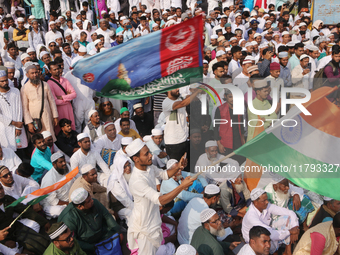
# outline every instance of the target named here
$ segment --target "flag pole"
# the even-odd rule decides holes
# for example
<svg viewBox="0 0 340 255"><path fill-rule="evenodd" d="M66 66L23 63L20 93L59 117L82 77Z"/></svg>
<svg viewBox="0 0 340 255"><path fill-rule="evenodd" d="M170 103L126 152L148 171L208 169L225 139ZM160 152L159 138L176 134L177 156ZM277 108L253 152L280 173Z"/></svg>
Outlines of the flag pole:
<svg viewBox="0 0 340 255"><path fill-rule="evenodd" d="M27 207L23 212L22 210L22 214L21 212L18 217L13 221L12 222L9 226L10 227L12 227L13 224L25 213L32 204L31 204L28 206Z"/></svg>

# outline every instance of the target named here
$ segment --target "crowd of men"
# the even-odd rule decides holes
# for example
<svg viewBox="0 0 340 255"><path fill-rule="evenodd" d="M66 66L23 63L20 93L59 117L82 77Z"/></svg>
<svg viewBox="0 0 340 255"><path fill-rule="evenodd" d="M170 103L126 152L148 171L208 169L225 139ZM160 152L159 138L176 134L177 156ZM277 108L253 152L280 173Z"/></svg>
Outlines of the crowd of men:
<svg viewBox="0 0 340 255"><path fill-rule="evenodd" d="M98 0L94 11L87 1L56 1L24 0L31 13L27 13L20 0L0 0L0 213L0 253L5 255L26 254L107 254L107 244L111 245L110 254L172 255L271 254L336 254L340 230L340 201L299 187L277 174L270 173L258 183L257 187L250 189L239 170L246 160L243 156L224 157L255 137L255 125L242 125L244 119L261 121L264 128L268 128L273 120L281 117L281 89L286 87L301 88L312 91L321 86L338 86L340 75L340 24L325 26L322 20L312 21L308 8L296 7L297 2L263 1L250 8L233 1L210 1L202 3L195 0L139 1ZM239 88L244 94L246 111L244 116L233 114L233 95L229 89L216 88L223 102L217 105L209 98L207 103L209 115L201 115L203 87L187 86L146 98L126 101L97 97L96 93L72 74L72 67L78 61L133 40L186 21L196 16L202 17L204 24L203 80L209 85L230 84ZM74 178L36 204L10 206L14 201L39 189L49 187L62 180L76 167L80 171ZM237 169L235 173L207 172L196 176L197 169L203 169L218 161L217 166ZM271 115L257 116L249 110L250 103L257 110L276 109ZM327 98L340 108L340 93L333 93ZM211 119L223 119L236 125L214 125ZM289 98L301 99L306 96L302 93L290 93ZM252 93L252 102L248 102L248 93ZM315 81L314 77L323 78L321 83Z"/></svg>

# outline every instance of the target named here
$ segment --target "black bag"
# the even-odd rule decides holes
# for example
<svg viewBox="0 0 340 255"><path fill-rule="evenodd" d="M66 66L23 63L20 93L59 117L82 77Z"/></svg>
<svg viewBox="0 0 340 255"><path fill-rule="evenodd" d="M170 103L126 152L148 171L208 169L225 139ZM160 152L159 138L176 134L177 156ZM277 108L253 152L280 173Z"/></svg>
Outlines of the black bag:
<svg viewBox="0 0 340 255"><path fill-rule="evenodd" d="M50 240L48 236L45 234L41 234L36 232L32 229L23 225L18 233L16 233L16 241L22 246L28 250L36 254L37 255L42 255L50 244Z"/></svg>
<svg viewBox="0 0 340 255"><path fill-rule="evenodd" d="M44 108L44 85L42 81L41 80L42 92L42 103L41 110L39 116L39 118L35 118L34 117L33 122L35 133L40 133L42 129L42 124L41 119Z"/></svg>
<svg viewBox="0 0 340 255"><path fill-rule="evenodd" d="M60 89L62 89L66 96L67 94L67 92L63 86L57 81L52 78L48 79L51 81L52 81L60 87ZM73 105L73 101L71 101L72 107Z"/></svg>

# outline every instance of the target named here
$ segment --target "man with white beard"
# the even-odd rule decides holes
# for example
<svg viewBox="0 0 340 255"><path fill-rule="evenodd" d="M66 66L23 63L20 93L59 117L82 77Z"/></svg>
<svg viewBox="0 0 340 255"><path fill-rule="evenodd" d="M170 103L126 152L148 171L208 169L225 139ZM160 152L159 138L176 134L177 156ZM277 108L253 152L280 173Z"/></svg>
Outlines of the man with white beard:
<svg viewBox="0 0 340 255"><path fill-rule="evenodd" d="M190 244L194 247L199 254L235 254L231 251L241 242L235 242L231 243L219 241L215 237L221 237L225 236L225 230L218 215L214 209L208 208L200 212L200 218L202 225L196 229L194 233Z"/></svg>

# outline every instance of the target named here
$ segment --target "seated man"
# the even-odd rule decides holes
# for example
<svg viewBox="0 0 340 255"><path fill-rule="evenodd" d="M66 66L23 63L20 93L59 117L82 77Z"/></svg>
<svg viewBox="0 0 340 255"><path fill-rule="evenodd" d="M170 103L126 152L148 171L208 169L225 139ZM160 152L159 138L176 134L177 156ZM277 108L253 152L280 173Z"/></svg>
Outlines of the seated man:
<svg viewBox="0 0 340 255"><path fill-rule="evenodd" d="M261 226L269 230L271 234L271 246L270 253L274 253L278 249L281 244L286 244L286 250L285 252L289 254L290 250L290 243L293 243L297 241L299 233L299 225L297 216L294 212L285 208L279 207L268 202L268 197L265 191L259 188L252 189L251 196L252 203L250 206L243 219L242 226L242 235L246 243L249 243L249 233L250 229L254 226ZM273 217L275 216L283 216L278 218L280 219L272 223Z"/></svg>
<svg viewBox="0 0 340 255"><path fill-rule="evenodd" d="M70 198L71 202L60 215L57 222L64 222L71 231L74 231L74 236L77 240L82 250L87 254L95 254L96 244L97 244L109 238L115 234L120 232L120 228L112 216L102 204L97 200L92 198L90 194L83 188L78 188L72 192Z"/></svg>
<svg viewBox="0 0 340 255"><path fill-rule="evenodd" d="M96 141L97 139L103 135L104 135L104 131L103 122L100 121L100 118L98 113L97 110L91 110L88 115L89 121L85 127L83 131L83 133L84 133L88 134L91 139L92 143Z"/></svg>
<svg viewBox="0 0 340 255"><path fill-rule="evenodd" d="M222 171L218 171L218 169L222 169L222 167L226 167L231 169L235 172L239 171L239 165L237 161L229 158L214 166L214 168L207 170L210 165L214 162L218 161L220 159L225 156L218 153L218 146L216 141L211 140L206 142L205 147L205 153L200 156L196 163L195 168L195 172L199 172L201 171L206 172L206 178L209 183L219 184L226 181L228 175L224 174L229 172ZM212 170L216 169L216 171Z"/></svg>
<svg viewBox="0 0 340 255"><path fill-rule="evenodd" d="M101 157L98 152L94 151L91 150L91 143L89 135L86 133L82 133L77 136L78 144L81 148L75 152L70 159L71 169L78 167L80 171L83 165L89 164L93 166L94 166L98 165L100 168L102 172L99 173L99 183L103 185L101 186L106 186L107 180L110 174L110 170L105 162Z"/></svg>
<svg viewBox="0 0 340 255"><path fill-rule="evenodd" d="M19 248L23 247L25 250L29 251L34 254L42 254L48 246L50 242L49 238L44 235L39 233L40 229L44 229L47 230L50 226L49 222L43 217L34 211L33 208L28 208L26 212L22 214L22 219L15 222L8 230L8 236L1 242L6 246L12 248L11 254L19 253L19 250L14 248L16 246L15 241L21 246ZM12 197L5 194L2 184L0 184L0 229L3 229L9 226L18 215L24 211L28 207L25 205L20 203L13 207L6 207L13 203L16 199ZM24 225L23 220L29 220L33 221L38 224L38 229L34 230L31 228Z"/></svg>
<svg viewBox="0 0 340 255"><path fill-rule="evenodd" d="M22 161L12 149L8 148L3 148L0 144L0 165L5 165L10 171L14 172L22 162Z"/></svg>
<svg viewBox="0 0 340 255"><path fill-rule="evenodd" d="M47 233L49 236L52 242L50 244L47 248L43 255L60 254L69 254L86 255L86 253L80 248L79 244L75 238L74 239L73 234L71 230L62 222L58 222L51 225L51 226Z"/></svg>
<svg viewBox="0 0 340 255"><path fill-rule="evenodd" d="M314 217L309 227L311 228L322 222L331 220L339 211L340 213L340 201L328 197L324 197L324 204L319 208Z"/></svg>
<svg viewBox="0 0 340 255"><path fill-rule="evenodd" d="M310 212L314 211L314 207L308 197L304 195L303 189L295 186L289 183L288 179L285 178L277 174L268 185L264 188L267 193L268 201L272 204L292 210L296 213L299 218L299 223L301 224L305 221L307 217Z"/></svg>
<svg viewBox="0 0 340 255"><path fill-rule="evenodd" d="M179 193L175 199L175 203L170 212L175 218L179 218L181 214L188 202L192 199L196 197L203 198L203 194L202 193L207 183L204 177L199 176L197 180L193 183L194 184L187 189L189 190L184 190ZM163 194L166 194L170 192L180 185L181 181L187 177L193 175L188 172L183 171L179 170L176 174L167 180L164 180L161 184L160 192ZM178 161L174 159L170 159L167 164L167 170L171 169L178 166Z"/></svg>
<svg viewBox="0 0 340 255"><path fill-rule="evenodd" d="M41 201L42 206L43 204L43 209L47 217L52 218L57 218L60 214L65 208L68 204L68 197L70 188L75 180L73 179L68 182L63 186L55 191L49 193L48 197ZM42 179L41 188L44 188L52 185L64 178L70 171L69 167L66 163L65 156L60 152L52 154L51 159L53 166L46 174Z"/></svg>
<svg viewBox="0 0 340 255"><path fill-rule="evenodd" d="M59 151L59 149L53 141L53 138L51 132L47 131L44 131L40 134L42 134L46 144L50 149L51 150L51 154L55 153L55 152ZM34 151L33 152L34 154Z"/></svg>
<svg viewBox="0 0 340 255"><path fill-rule="evenodd" d="M62 152L66 154L70 158L73 154L75 152L80 148L77 141L77 137L78 133L74 130L73 131L71 126L72 122L73 121L64 118L59 121L59 125L61 129L62 130L58 133L57 138L56 144Z"/></svg>
<svg viewBox="0 0 340 255"><path fill-rule="evenodd" d="M338 242L340 234L340 213L338 213L334 216L333 221L324 222L317 225L307 230L302 236L300 240L294 250L294 255L305 255L309 254L313 255L320 254L337 254L338 248Z"/></svg>
<svg viewBox="0 0 340 255"><path fill-rule="evenodd" d="M126 153L126 147L134 140L130 137L123 137L121 140L121 149L117 151L117 152L115 156L113 165L115 165L121 157L126 158L131 164L133 168L133 162L130 158ZM112 172L113 169L111 169ZM112 166L110 167L112 168Z"/></svg>
<svg viewBox="0 0 340 255"><path fill-rule="evenodd" d="M135 112L135 115L131 118L135 123L139 133L143 138L146 135L150 135L153 128L154 127L153 122L153 118L151 114L151 112L145 113L144 110L143 105L140 103L138 103L132 106Z"/></svg>
<svg viewBox="0 0 340 255"><path fill-rule="evenodd" d="M210 208L205 208L200 214L200 220L202 225L197 228L194 233L192 237L190 245L191 245L196 249L199 254L209 255L226 254L231 255L235 254L231 251L240 243L236 242L230 243L216 240L216 237L221 237L225 236L225 230L218 215L215 210Z"/></svg>
<svg viewBox="0 0 340 255"><path fill-rule="evenodd" d="M35 151L33 153L30 164L35 168L33 175L32 173L32 177L36 182L40 183L42 178L46 173L48 171L53 167L51 160L51 152L50 148L46 145L45 140L42 134L38 133L32 136L32 142L35 147Z"/></svg>
<svg viewBox="0 0 340 255"><path fill-rule="evenodd" d="M124 118L120 119L120 126L121 130L118 134L124 137L132 137L133 140L137 138L141 138L139 134L135 130L130 128L130 120L127 118Z"/></svg>
<svg viewBox="0 0 340 255"><path fill-rule="evenodd" d="M21 163L17 169L15 170L15 174L28 179L30 180L34 180L31 176L34 172L34 168L28 163Z"/></svg>
<svg viewBox="0 0 340 255"><path fill-rule="evenodd" d="M161 129L155 129L157 128L151 130L151 138L146 144L153 156L152 157L153 165L154 165L160 168L164 168L169 158L164 150L164 147L162 146L163 136L163 130Z"/></svg>
<svg viewBox="0 0 340 255"><path fill-rule="evenodd" d="M190 201L182 212L178 225L178 242L181 244L190 244L194 231L201 225L200 214L203 210L207 208L216 206L217 202L219 201L220 195L220 188L213 184L208 184L204 190L204 194L203 198L196 197L190 200Z"/></svg>
<svg viewBox="0 0 340 255"><path fill-rule="evenodd" d="M270 251L270 245L271 245L270 241L270 237L271 233L265 228L260 226L255 226L250 229L249 234L249 244L245 244L239 252L238 255L254 255L258 254L265 255L269 255Z"/></svg>
<svg viewBox="0 0 340 255"><path fill-rule="evenodd" d="M120 114L120 118L115 121L114 123L116 128L116 132L119 133L121 130L120 124L120 120L123 118L127 118L130 122L130 128L134 130L138 133L138 131L136 125L134 121L128 118L130 117L130 114L128 108L124 107L122 109L121 107Z"/></svg>
<svg viewBox="0 0 340 255"><path fill-rule="evenodd" d="M91 196L92 197L96 199L100 202L113 214L112 210L109 210L109 206L107 194L107 189L104 187L98 184L97 179L97 172L94 166L89 164L85 165L83 165L80 169L81 176L80 176L76 179L72 185L69 190L69 199L71 203L71 195L74 190L81 187L85 189Z"/></svg>
<svg viewBox="0 0 340 255"><path fill-rule="evenodd" d="M245 182L242 179L242 175L237 176L239 177L233 178L228 180L220 186L221 191L221 195L220 202L222 206L225 213L233 217L228 217L228 224L232 218L238 216L243 217L245 213L247 208L251 204L250 193Z"/></svg>
<svg viewBox="0 0 340 255"><path fill-rule="evenodd" d="M126 220L127 225L133 208L133 198L131 194L129 186L128 186L131 175L131 169L132 169L130 161L125 157L119 157L112 166L113 168L110 176L108 180L107 187L108 195L109 197L110 207L113 211L117 212L121 220Z"/></svg>
<svg viewBox="0 0 340 255"><path fill-rule="evenodd" d="M104 124L104 130L105 134L102 136L94 143L95 149L98 153L101 153L103 149L110 149L114 151L118 151L121 147L121 142L122 136L118 134L119 135L117 135L115 126L113 122L108 122Z"/></svg>

